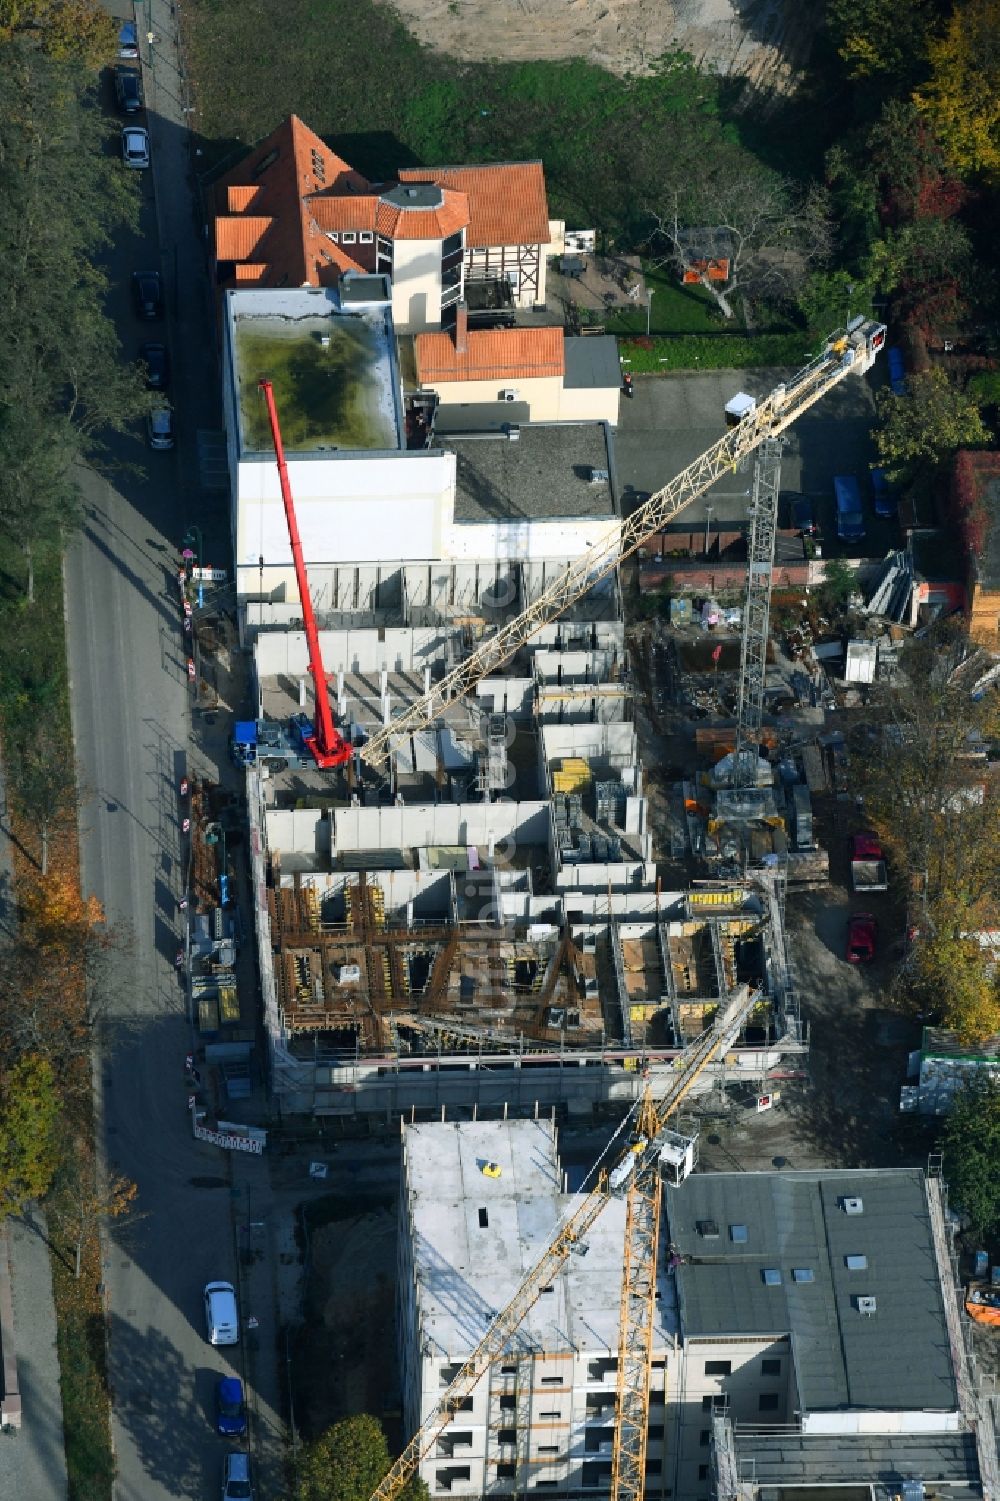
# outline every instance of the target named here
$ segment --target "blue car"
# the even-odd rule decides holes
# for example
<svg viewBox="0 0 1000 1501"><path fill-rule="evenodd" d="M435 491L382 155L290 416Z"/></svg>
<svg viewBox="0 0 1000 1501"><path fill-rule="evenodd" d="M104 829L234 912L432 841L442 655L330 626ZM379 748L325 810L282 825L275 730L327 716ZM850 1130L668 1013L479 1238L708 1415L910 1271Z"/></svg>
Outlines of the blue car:
<svg viewBox="0 0 1000 1501"><path fill-rule="evenodd" d="M902 352L898 347L893 346L888 349L887 354L890 387L893 395L902 396L907 394L904 362Z"/></svg>
<svg viewBox="0 0 1000 1501"><path fill-rule="evenodd" d="M238 1437L245 1435L247 1427L246 1407L241 1379L234 1377L224 1377L219 1379L216 1388L216 1428L219 1433L227 1436Z"/></svg>
<svg viewBox="0 0 1000 1501"><path fill-rule="evenodd" d="M875 514L881 517L890 517L896 513L896 498L892 492L885 471L880 467L872 467L870 472Z"/></svg>

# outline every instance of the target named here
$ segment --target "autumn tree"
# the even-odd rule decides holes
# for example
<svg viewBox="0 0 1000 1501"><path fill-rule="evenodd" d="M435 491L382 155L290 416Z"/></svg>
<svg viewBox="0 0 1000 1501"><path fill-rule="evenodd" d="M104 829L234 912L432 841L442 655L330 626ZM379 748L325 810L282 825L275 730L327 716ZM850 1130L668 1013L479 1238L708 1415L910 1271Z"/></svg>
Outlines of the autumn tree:
<svg viewBox="0 0 1000 1501"><path fill-rule="evenodd" d="M994 695L974 700L970 691L978 669L968 662L969 648L960 630L949 623L908 644L900 657L900 669L893 683L880 686L873 699L871 721L856 732L851 752L856 782L864 800L865 815L889 852L900 888L909 894L910 945L897 988L902 998L923 1010L941 1010L944 1022L968 1041L1000 1029L1000 991L976 934L1000 928L1000 894L985 874L993 869L1000 840L1000 802L988 795L977 749L1000 731Z"/></svg>
<svg viewBox="0 0 1000 1501"><path fill-rule="evenodd" d="M0 1216L19 1212L29 1200L42 1197L50 1187L57 1164L57 1141L56 1124L60 1107L51 1062L30 1054L16 1062L0 1076Z"/></svg>
<svg viewBox="0 0 1000 1501"><path fill-rule="evenodd" d="M85 1242L97 1234L101 1225L111 1220L119 1221L133 1214L138 1191L136 1183L121 1175L111 1172L101 1182L92 1151L85 1139L77 1138L67 1145L58 1181L60 1230L69 1236L74 1255L75 1276L79 1279Z"/></svg>
<svg viewBox="0 0 1000 1501"><path fill-rule="evenodd" d="M909 377L906 394L898 396L885 389L876 398L878 425L874 435L880 462L889 468L914 473L922 467L937 467L961 448L982 446L989 440L976 401L955 387L942 370L936 368Z"/></svg>
<svg viewBox="0 0 1000 1501"><path fill-rule="evenodd" d="M931 0L827 0L827 26L837 51L844 62L850 77L860 80L889 76L894 80L915 76L925 51L929 27L935 17Z"/></svg>
<svg viewBox="0 0 1000 1501"><path fill-rule="evenodd" d="M1000 178L1000 0L963 0L955 5L942 33L928 42L930 77L915 93L916 104L927 116L951 162L960 173Z"/></svg>
<svg viewBox="0 0 1000 1501"><path fill-rule="evenodd" d="M356 1415L337 1422L318 1438L306 1446L299 1459L297 1478L297 1501L367 1501L390 1465L390 1460L385 1435L377 1419L369 1415ZM418 1477L413 1477L402 1491L400 1501L427 1501L427 1488Z"/></svg>
<svg viewBox="0 0 1000 1501"><path fill-rule="evenodd" d="M0 0L0 42L20 39L32 44L55 59L77 59L95 70L107 64L114 54L116 26L106 9L95 0Z"/></svg>
<svg viewBox="0 0 1000 1501"><path fill-rule="evenodd" d="M950 1202L969 1217L973 1231L984 1238L991 1237L1000 1231L1000 1081L984 1077L973 1081L956 1095L944 1127L942 1141L945 1173L948 1181Z"/></svg>
<svg viewBox="0 0 1000 1501"><path fill-rule="evenodd" d="M830 248L829 206L824 191L816 186L804 192L752 160L737 165L724 157L721 161L666 185L658 202L653 205L654 241L662 248L661 264L670 263L680 273L694 274L714 298L723 317L733 318L733 294L779 303L791 301L810 269L826 261ZM708 277L706 259L724 257L728 262L728 277L724 285Z"/></svg>

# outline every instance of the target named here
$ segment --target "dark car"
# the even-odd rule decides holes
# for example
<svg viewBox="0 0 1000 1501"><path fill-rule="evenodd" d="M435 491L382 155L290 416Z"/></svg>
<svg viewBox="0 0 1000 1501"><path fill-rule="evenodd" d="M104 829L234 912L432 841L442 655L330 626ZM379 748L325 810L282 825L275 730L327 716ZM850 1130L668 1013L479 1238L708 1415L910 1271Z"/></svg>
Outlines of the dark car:
<svg viewBox="0 0 1000 1501"><path fill-rule="evenodd" d="M139 360L145 367L145 385L148 390L164 391L168 388L170 380L170 367L169 352L164 344L157 342L147 342L142 344L139 350Z"/></svg>
<svg viewBox="0 0 1000 1501"><path fill-rule="evenodd" d="M163 315L163 302L161 278L158 272L134 272L132 278L133 297L136 311L140 318L148 321L159 320Z"/></svg>
<svg viewBox="0 0 1000 1501"><path fill-rule="evenodd" d="M807 537L816 536L818 529L815 517L815 508L811 496L798 492L788 492L788 497L790 501L790 523L792 529Z"/></svg>
<svg viewBox="0 0 1000 1501"><path fill-rule="evenodd" d="M120 66L115 69L114 79L115 97L118 110L124 114L140 113L143 108L143 99L141 78L139 72Z"/></svg>
<svg viewBox="0 0 1000 1501"><path fill-rule="evenodd" d="M896 498L889 483L885 470L880 467L871 467L870 474L875 514L881 517L890 517L896 513Z"/></svg>
<svg viewBox="0 0 1000 1501"><path fill-rule="evenodd" d="M847 962L855 964L869 962L874 959L876 950L878 927L875 917L870 912L855 912L849 916L846 950Z"/></svg>
<svg viewBox="0 0 1000 1501"><path fill-rule="evenodd" d="M905 366L902 351L896 346L891 346L887 352L887 357L890 389L895 396L903 396L907 394L907 388L905 376Z"/></svg>
<svg viewBox="0 0 1000 1501"><path fill-rule="evenodd" d="M216 1428L219 1433L228 1436L238 1437L246 1434L247 1424L246 1407L241 1379L234 1377L223 1377L218 1380L216 1387Z"/></svg>

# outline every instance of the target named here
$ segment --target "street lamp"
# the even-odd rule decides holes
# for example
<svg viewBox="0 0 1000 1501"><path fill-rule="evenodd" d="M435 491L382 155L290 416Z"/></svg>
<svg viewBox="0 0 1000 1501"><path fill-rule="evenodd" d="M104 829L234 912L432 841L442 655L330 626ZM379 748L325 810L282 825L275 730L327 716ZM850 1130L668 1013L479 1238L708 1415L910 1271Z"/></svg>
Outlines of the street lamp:
<svg viewBox="0 0 1000 1501"><path fill-rule="evenodd" d="M710 523L714 507L710 504L706 504L706 521L705 544L705 554L707 558L709 549L710 529Z"/></svg>
<svg viewBox="0 0 1000 1501"><path fill-rule="evenodd" d="M646 336L650 336L651 307L652 299L656 290L647 286L646 291L647 310L646 329Z"/></svg>
<svg viewBox="0 0 1000 1501"><path fill-rule="evenodd" d="M199 572L197 602L199 610L203 607L204 599L204 581L201 575L203 555L203 540L201 530L197 525L190 525L183 539L183 545L185 549L189 549L192 543L197 542L197 550L196 559Z"/></svg>

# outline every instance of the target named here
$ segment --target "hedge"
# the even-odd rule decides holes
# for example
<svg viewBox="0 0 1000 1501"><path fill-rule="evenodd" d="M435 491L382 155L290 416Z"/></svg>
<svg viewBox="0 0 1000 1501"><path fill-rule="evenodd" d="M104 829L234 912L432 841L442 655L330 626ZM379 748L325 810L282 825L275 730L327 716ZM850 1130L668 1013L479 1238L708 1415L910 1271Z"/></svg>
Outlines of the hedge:
<svg viewBox="0 0 1000 1501"><path fill-rule="evenodd" d="M619 339L619 352L625 371L634 374L662 374L680 370L698 370L733 369L760 366L802 366L815 351L812 341L803 333L749 336L707 336L689 335L677 337L642 337Z"/></svg>

